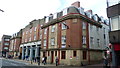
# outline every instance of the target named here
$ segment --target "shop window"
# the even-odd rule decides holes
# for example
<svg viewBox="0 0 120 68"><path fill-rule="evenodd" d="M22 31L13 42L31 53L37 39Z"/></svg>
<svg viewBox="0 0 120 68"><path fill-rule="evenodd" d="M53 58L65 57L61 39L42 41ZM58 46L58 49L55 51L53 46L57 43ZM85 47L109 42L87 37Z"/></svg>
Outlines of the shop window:
<svg viewBox="0 0 120 68"><path fill-rule="evenodd" d="M77 56L77 52L75 51L73 51L73 56L76 57Z"/></svg>
<svg viewBox="0 0 120 68"><path fill-rule="evenodd" d="M55 56L57 56L57 51L55 51Z"/></svg>
<svg viewBox="0 0 120 68"><path fill-rule="evenodd" d="M66 59L66 51L61 51L61 59Z"/></svg>
<svg viewBox="0 0 120 68"><path fill-rule="evenodd" d="M87 51L83 51L83 60L86 60L87 58Z"/></svg>

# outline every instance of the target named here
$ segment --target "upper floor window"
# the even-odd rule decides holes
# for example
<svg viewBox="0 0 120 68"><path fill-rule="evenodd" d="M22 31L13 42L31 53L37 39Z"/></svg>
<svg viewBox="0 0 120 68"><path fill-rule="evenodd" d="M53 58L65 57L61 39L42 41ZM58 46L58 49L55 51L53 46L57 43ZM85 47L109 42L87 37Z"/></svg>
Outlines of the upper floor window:
<svg viewBox="0 0 120 68"><path fill-rule="evenodd" d="M29 37L29 41L31 41L31 37Z"/></svg>
<svg viewBox="0 0 120 68"><path fill-rule="evenodd" d="M62 44L66 44L66 36L62 36Z"/></svg>
<svg viewBox="0 0 120 68"><path fill-rule="evenodd" d="M55 32L55 26L56 25L52 26L51 32Z"/></svg>
<svg viewBox="0 0 120 68"><path fill-rule="evenodd" d="M62 48L66 47L66 36L62 36Z"/></svg>
<svg viewBox="0 0 120 68"><path fill-rule="evenodd" d="M44 42L43 46L46 46L46 40L44 40Z"/></svg>
<svg viewBox="0 0 120 68"><path fill-rule="evenodd" d="M34 35L34 40L36 40L36 35Z"/></svg>
<svg viewBox="0 0 120 68"><path fill-rule="evenodd" d="M40 39L42 39L42 34L40 34Z"/></svg>
<svg viewBox="0 0 120 68"><path fill-rule="evenodd" d="M55 45L55 38L51 38L51 45Z"/></svg>
<svg viewBox="0 0 120 68"><path fill-rule="evenodd" d="M24 33L23 31L23 35L24 37Z"/></svg>
<svg viewBox="0 0 120 68"><path fill-rule="evenodd" d="M94 42L94 38L92 37L90 37L90 42L93 46Z"/></svg>
<svg viewBox="0 0 120 68"><path fill-rule="evenodd" d="M4 45L9 45L9 43L4 43Z"/></svg>
<svg viewBox="0 0 120 68"><path fill-rule="evenodd" d="M7 50L8 48L9 47L5 47L3 48Z"/></svg>
<svg viewBox="0 0 120 68"><path fill-rule="evenodd" d="M86 44L86 36L82 36L82 43L85 44Z"/></svg>
<svg viewBox="0 0 120 68"><path fill-rule="evenodd" d="M67 8L63 10L63 16L66 15L67 15Z"/></svg>
<svg viewBox="0 0 120 68"><path fill-rule="evenodd" d="M63 22L62 25L62 29L67 29L66 22Z"/></svg>
<svg viewBox="0 0 120 68"><path fill-rule="evenodd" d="M26 34L28 34L28 31L26 31Z"/></svg>
<svg viewBox="0 0 120 68"><path fill-rule="evenodd" d="M27 42L27 39L25 39L25 42Z"/></svg>
<svg viewBox="0 0 120 68"><path fill-rule="evenodd" d="M35 26L34 31L37 31L37 27L36 28Z"/></svg>
<svg viewBox="0 0 120 68"><path fill-rule="evenodd" d="M100 45L100 39L97 39L97 43L99 47Z"/></svg>
<svg viewBox="0 0 120 68"><path fill-rule="evenodd" d="M47 34L47 29L48 28L44 29L44 34Z"/></svg>
<svg viewBox="0 0 120 68"><path fill-rule="evenodd" d="M5 39L5 41L10 41L10 39Z"/></svg>
<svg viewBox="0 0 120 68"><path fill-rule="evenodd" d="M30 29L30 33L32 33L32 29Z"/></svg>
<svg viewBox="0 0 120 68"><path fill-rule="evenodd" d="M82 29L86 29L86 23L84 21L82 24Z"/></svg>

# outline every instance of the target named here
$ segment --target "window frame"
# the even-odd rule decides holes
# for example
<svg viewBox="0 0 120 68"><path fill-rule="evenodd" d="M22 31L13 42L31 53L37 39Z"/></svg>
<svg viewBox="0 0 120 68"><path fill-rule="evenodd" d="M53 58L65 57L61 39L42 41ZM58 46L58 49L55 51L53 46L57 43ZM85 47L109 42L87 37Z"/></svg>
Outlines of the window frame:
<svg viewBox="0 0 120 68"><path fill-rule="evenodd" d="M61 51L61 59L66 59L66 51Z"/></svg>

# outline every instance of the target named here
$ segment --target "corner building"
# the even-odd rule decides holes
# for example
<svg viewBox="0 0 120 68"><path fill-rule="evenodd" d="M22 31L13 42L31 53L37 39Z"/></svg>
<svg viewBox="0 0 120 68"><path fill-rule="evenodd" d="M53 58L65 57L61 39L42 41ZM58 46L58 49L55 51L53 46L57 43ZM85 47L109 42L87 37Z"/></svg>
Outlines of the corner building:
<svg viewBox="0 0 120 68"><path fill-rule="evenodd" d="M91 10L84 12L84 10L81 6L80 8L80 2L76 2L71 5L71 6L66 8L59 12L54 14L50 14L49 16L45 16L44 18L39 20L39 24L37 26L39 25L41 27L38 27L38 35L36 38L38 38L38 41L36 41L40 44L40 48L38 52L37 54L37 51L36 49L32 54L32 50L30 50L30 56L32 56L35 52L35 55L38 54L40 52L39 56L40 56L41 59L46 56L47 58L47 63L55 63L55 60L57 56L59 60L59 64L69 65L73 65L90 64L95 63L102 60L105 48L107 47L109 38L108 37L108 32L109 28L107 24L108 24L107 20L104 20L103 17L100 17L96 14L92 14L92 10ZM22 48L21 49L22 55L25 55L25 51L28 52ZM21 47L26 46L28 46L22 44ZM26 44L28 44L27 41ZM34 22L33 24L35 24ZM34 43L33 45L35 45ZM24 37L25 39L25 36Z"/></svg>

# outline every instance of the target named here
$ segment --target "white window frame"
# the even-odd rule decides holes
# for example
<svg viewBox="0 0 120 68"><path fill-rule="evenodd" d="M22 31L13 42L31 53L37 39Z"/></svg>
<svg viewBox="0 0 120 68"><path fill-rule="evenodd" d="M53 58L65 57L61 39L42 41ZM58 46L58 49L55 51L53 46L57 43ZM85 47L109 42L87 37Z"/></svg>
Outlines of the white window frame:
<svg viewBox="0 0 120 68"><path fill-rule="evenodd" d="M4 47L5 50L8 50L8 47Z"/></svg>
<svg viewBox="0 0 120 68"><path fill-rule="evenodd" d="M55 38L51 38L51 45L55 45Z"/></svg>
<svg viewBox="0 0 120 68"><path fill-rule="evenodd" d="M49 21L49 17L48 15L45 19L45 23L48 23Z"/></svg>
<svg viewBox="0 0 120 68"><path fill-rule="evenodd" d="M63 16L66 15L67 15L67 9L66 7L63 11Z"/></svg>
<svg viewBox="0 0 120 68"><path fill-rule="evenodd" d="M6 42L3 44L7 46L10 44Z"/></svg>
<svg viewBox="0 0 120 68"><path fill-rule="evenodd" d="M31 41L31 37L29 37L29 41Z"/></svg>
<svg viewBox="0 0 120 68"><path fill-rule="evenodd" d="M30 29L30 33L32 33L32 29Z"/></svg>
<svg viewBox="0 0 120 68"><path fill-rule="evenodd" d="M42 34L40 34L40 39L42 39Z"/></svg>
<svg viewBox="0 0 120 68"><path fill-rule="evenodd" d="M34 35L34 40L36 40L36 35Z"/></svg>
<svg viewBox="0 0 120 68"><path fill-rule="evenodd" d="M98 21L98 19L97 15L94 15L93 19L96 21Z"/></svg>
<svg viewBox="0 0 120 68"><path fill-rule="evenodd" d="M37 31L37 27L34 27L34 31Z"/></svg>
<svg viewBox="0 0 120 68"><path fill-rule="evenodd" d="M86 36L82 36L82 44L86 44Z"/></svg>
<svg viewBox="0 0 120 68"><path fill-rule="evenodd" d="M44 34L47 34L47 28L44 29Z"/></svg>
<svg viewBox="0 0 120 68"><path fill-rule="evenodd" d="M47 42L45 38L44 40L44 42L43 46L47 46L47 43L45 42Z"/></svg>
<svg viewBox="0 0 120 68"><path fill-rule="evenodd" d="M53 25L51 29L51 32L55 32L55 25Z"/></svg>
<svg viewBox="0 0 120 68"><path fill-rule="evenodd" d="M66 36L62 36L61 38L61 42L62 44L66 44Z"/></svg>
<svg viewBox="0 0 120 68"><path fill-rule="evenodd" d="M53 14L53 19L56 19L57 17L57 13Z"/></svg>
<svg viewBox="0 0 120 68"><path fill-rule="evenodd" d="M10 39L6 38L5 41L10 41Z"/></svg>
<svg viewBox="0 0 120 68"><path fill-rule="evenodd" d="M86 23L84 22L82 22L82 29L86 29Z"/></svg>

